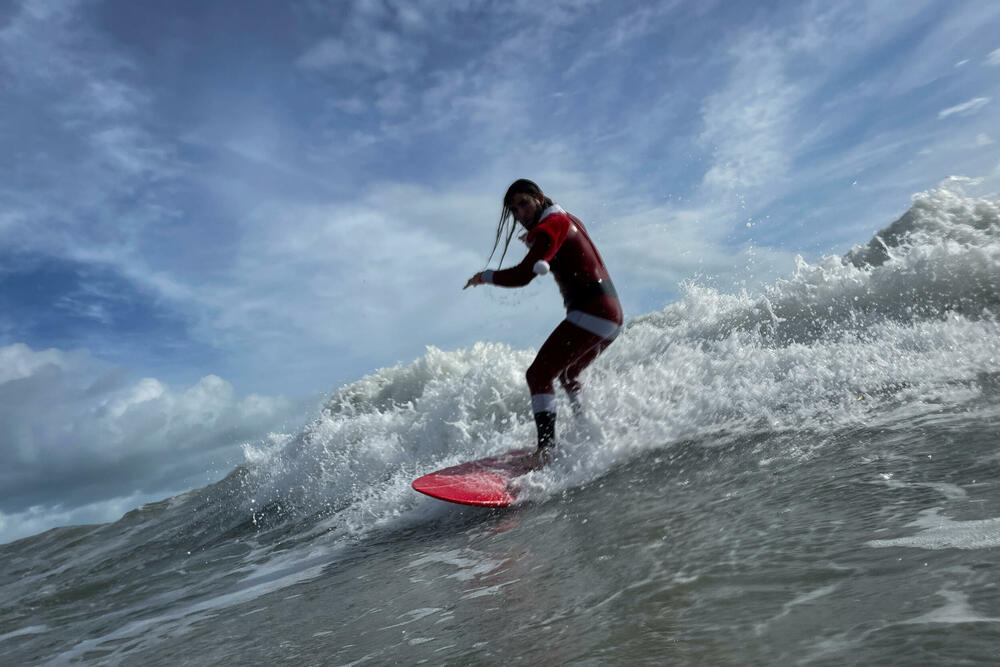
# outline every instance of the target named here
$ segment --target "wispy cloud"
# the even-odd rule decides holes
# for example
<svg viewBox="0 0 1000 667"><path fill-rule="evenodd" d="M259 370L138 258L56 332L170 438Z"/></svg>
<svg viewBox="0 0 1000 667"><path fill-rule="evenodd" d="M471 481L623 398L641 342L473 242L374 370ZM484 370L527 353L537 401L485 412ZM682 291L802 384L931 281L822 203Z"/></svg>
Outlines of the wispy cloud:
<svg viewBox="0 0 1000 667"><path fill-rule="evenodd" d="M391 73L399 71L412 71L418 68L422 61L422 50L419 45L412 42L405 41L396 33L375 29L360 36L355 33L351 34L350 39L337 37L326 38L303 54L298 61L302 67L319 70L350 65L359 65L385 73ZM363 43L363 48L358 47Z"/></svg>
<svg viewBox="0 0 1000 667"><path fill-rule="evenodd" d="M0 67L7 78L7 87L22 103L14 107L19 134L11 141L35 147L25 152L11 145L19 159L0 165L0 199L9 217L32 219L35 225L11 227L7 241L22 249L67 253L88 245L86 238L99 240L106 248L110 237L122 243L120 200L126 198L131 224L154 221L162 210L152 207L140 213L144 203L153 204L146 185L175 177L180 171L172 146L156 137L146 125L151 116L149 96L129 81L136 67L86 22L81 2L52 3L35 0L21 4L0 33ZM38 224L45 224L56 234L37 234Z"/></svg>
<svg viewBox="0 0 1000 667"><path fill-rule="evenodd" d="M986 64L992 66L1000 66L1000 47L989 54L986 59Z"/></svg>
<svg viewBox="0 0 1000 667"><path fill-rule="evenodd" d="M305 337L371 359L381 357L385 349L406 350L409 357L420 353L425 345L449 339L450 330L468 306L443 295L454 294L457 300L462 281L478 267L485 257L469 249L489 234L475 234L468 224L483 204L475 198L388 183L371 189L362 201L326 206L292 206L278 202L262 205L247 219L240 251L229 274L232 279L197 292L207 312L215 313L213 328L220 335L238 335L249 328L257 329L260 342ZM406 341L399 340L399 331L407 331ZM436 312L434 319L423 316L426 312Z"/></svg>
<svg viewBox="0 0 1000 667"><path fill-rule="evenodd" d="M938 114L938 119L943 119L955 115L963 116L972 114L980 110L990 102L990 98L986 97L977 97L958 105L941 110Z"/></svg>
<svg viewBox="0 0 1000 667"><path fill-rule="evenodd" d="M755 34L745 37L732 51L735 62L725 87L709 96L703 105L702 115L705 127L699 138L712 155L713 162L702 180L706 186L737 190L761 185L784 177L790 163L790 147L787 137L801 94L797 86L788 81L783 70L783 59L767 35Z"/></svg>

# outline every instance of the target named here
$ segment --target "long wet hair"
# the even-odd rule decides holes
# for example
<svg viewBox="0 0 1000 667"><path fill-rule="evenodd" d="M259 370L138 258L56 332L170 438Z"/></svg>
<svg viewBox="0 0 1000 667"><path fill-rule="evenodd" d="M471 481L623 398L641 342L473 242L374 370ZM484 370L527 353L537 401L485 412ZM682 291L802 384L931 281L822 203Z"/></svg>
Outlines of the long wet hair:
<svg viewBox="0 0 1000 667"><path fill-rule="evenodd" d="M509 203L516 194L526 194L542 201L541 211L553 205L552 200L545 195L537 184L527 179L519 179L510 185L504 197L501 215L497 227L494 245L487 264L491 261L502 239L504 244L499 264L501 265L517 228L517 224Z"/></svg>

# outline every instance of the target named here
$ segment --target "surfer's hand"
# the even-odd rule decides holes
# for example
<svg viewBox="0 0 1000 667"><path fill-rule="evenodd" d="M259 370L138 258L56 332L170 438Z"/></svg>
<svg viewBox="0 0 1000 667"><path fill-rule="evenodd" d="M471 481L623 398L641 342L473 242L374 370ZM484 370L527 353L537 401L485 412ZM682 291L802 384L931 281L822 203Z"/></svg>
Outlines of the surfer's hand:
<svg viewBox="0 0 1000 667"><path fill-rule="evenodd" d="M463 290L471 286L476 286L484 284L482 277L482 272L478 272L471 277L463 288Z"/></svg>

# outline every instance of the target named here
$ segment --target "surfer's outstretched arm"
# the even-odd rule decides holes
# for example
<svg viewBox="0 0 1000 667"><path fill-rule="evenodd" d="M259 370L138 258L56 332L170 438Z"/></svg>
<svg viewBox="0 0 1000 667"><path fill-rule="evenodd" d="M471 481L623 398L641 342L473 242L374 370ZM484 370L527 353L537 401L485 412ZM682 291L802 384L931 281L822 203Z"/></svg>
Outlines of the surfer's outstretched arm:
<svg viewBox="0 0 1000 667"><path fill-rule="evenodd" d="M538 275L548 271L548 263L542 260L545 256L552 244L551 239L545 236L540 236L534 242L524 259L516 266L501 270L485 270L477 273L470 278L463 289L484 284L491 284L503 287L522 287L529 283ZM540 262L545 265L543 270L539 265Z"/></svg>

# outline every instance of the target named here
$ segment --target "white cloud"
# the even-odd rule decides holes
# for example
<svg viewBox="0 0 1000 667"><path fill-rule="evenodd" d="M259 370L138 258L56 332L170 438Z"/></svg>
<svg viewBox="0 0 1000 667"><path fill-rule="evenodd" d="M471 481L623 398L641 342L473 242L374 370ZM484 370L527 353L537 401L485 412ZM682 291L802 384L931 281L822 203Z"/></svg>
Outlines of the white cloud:
<svg viewBox="0 0 1000 667"><path fill-rule="evenodd" d="M171 151L159 145L149 134L137 127L117 126L96 130L90 135L90 141L96 155L103 156L103 162L124 178L140 176L150 176L155 179L178 174L176 170L171 164L172 158Z"/></svg>
<svg viewBox="0 0 1000 667"><path fill-rule="evenodd" d="M366 111L368 107L364 101L358 97L354 96L355 97L338 98L330 101L330 106L343 112L348 114L357 115Z"/></svg>
<svg viewBox="0 0 1000 667"><path fill-rule="evenodd" d="M695 209L663 206L644 210L616 219L613 225L631 230L628 235L612 237L606 246L611 253L625 260L625 264L636 281L641 284L675 288L679 282L698 274L713 275L729 263L729 256L715 243L719 234L719 220L726 215L725 209L717 206ZM632 243L635 238L644 239L642 244Z"/></svg>
<svg viewBox="0 0 1000 667"><path fill-rule="evenodd" d="M989 54L986 59L986 64L992 66L1000 66L1000 47Z"/></svg>
<svg viewBox="0 0 1000 667"><path fill-rule="evenodd" d="M372 188L361 201L315 206L276 203L263 204L250 214L239 256L235 260L229 283L199 291L208 311L217 313L212 326L217 331L236 333L255 329L263 342L306 335L316 341L346 349L353 353L381 358L385 350L400 348L399 331L407 331L405 350L418 351L441 335L461 316L451 311L456 304L445 295L456 294L466 279L484 259L462 245L463 239L472 241L468 220L482 217L483 205L450 191L434 192L420 187L385 184ZM430 311L436 313L434 319L423 316Z"/></svg>
<svg viewBox="0 0 1000 667"><path fill-rule="evenodd" d="M134 69L130 62L106 46L78 15L80 2L55 3L32 1L23 3L0 33L0 64L5 64L12 83L19 88L60 94L60 101L53 106L64 122L79 130L79 123L132 115L149 102L137 88L126 84L122 76Z"/></svg>
<svg viewBox="0 0 1000 667"><path fill-rule="evenodd" d="M944 109L938 113L938 118L943 119L955 115L963 116L973 114L981 109L990 102L990 98L986 97L977 97L958 105Z"/></svg>
<svg viewBox="0 0 1000 667"><path fill-rule="evenodd" d="M616 280L628 285L634 290L659 294L662 300L654 306L666 305L668 298L683 281L695 279L725 290L740 288L752 289L790 271L794 264L794 253L750 245L733 246L725 242L725 237L736 224L732 208L709 202L701 207L666 205L640 211L612 220L611 229L628 228L628 234L610 234L602 245L602 253L615 258L616 264L626 268ZM642 244L633 243L636 238L642 238Z"/></svg>
<svg viewBox="0 0 1000 667"><path fill-rule="evenodd" d="M75 361L66 354L58 350L53 349L36 352L31 351L26 345L18 344L7 347L0 347L0 386L18 380L28 378L38 373L42 369L49 366L63 368Z"/></svg>
<svg viewBox="0 0 1000 667"><path fill-rule="evenodd" d="M567 69L567 75L574 74L580 69L607 58L620 50L660 29L660 22L669 16L675 9L683 4L681 0L672 0L663 2L645 4L623 15L618 16L603 35L601 40L588 44L588 48L579 50L576 61Z"/></svg>
<svg viewBox="0 0 1000 667"><path fill-rule="evenodd" d="M114 419L120 419L127 413L130 408L163 397L167 390L165 385L153 378L144 378L122 396L111 401L107 406L109 415Z"/></svg>
<svg viewBox="0 0 1000 667"><path fill-rule="evenodd" d="M398 80L387 80L376 84L375 88L377 99L375 105L378 110L384 114L393 115L405 112L410 108L412 91L409 86Z"/></svg>
<svg viewBox="0 0 1000 667"><path fill-rule="evenodd" d="M206 376L189 388L176 390L151 377L133 381L123 371L96 360L85 352L67 352L55 349L36 351L21 343L0 348L0 459L5 463L0 475L0 511L24 525L36 526L44 514L53 520L85 512L78 507L111 502L119 496L133 496L139 488L145 493L166 493L201 485L228 472L243 443L256 440L302 416L304 404L280 397L237 397L231 385L217 376ZM93 479L103 480L95 487Z"/></svg>
<svg viewBox="0 0 1000 667"><path fill-rule="evenodd" d="M383 73L394 73L398 71L414 71L421 65L423 48L418 43L406 41L398 34L370 27L363 34L352 33L350 43L339 37L326 38L305 52L298 60L298 64L306 69L323 70L352 65L359 65Z"/></svg>
<svg viewBox="0 0 1000 667"><path fill-rule="evenodd" d="M750 33L734 46L731 53L735 61L725 86L708 97L702 105L704 128L698 140L712 154L712 165L704 175L703 184L708 187L737 190L756 187L782 179L786 173L791 159L788 132L800 95L798 87L786 78L782 56L773 43L774 36Z"/></svg>
<svg viewBox="0 0 1000 667"><path fill-rule="evenodd" d="M306 51L297 61L300 66L311 69L323 69L353 62L358 58L347 46L342 40L335 38L326 38Z"/></svg>

